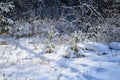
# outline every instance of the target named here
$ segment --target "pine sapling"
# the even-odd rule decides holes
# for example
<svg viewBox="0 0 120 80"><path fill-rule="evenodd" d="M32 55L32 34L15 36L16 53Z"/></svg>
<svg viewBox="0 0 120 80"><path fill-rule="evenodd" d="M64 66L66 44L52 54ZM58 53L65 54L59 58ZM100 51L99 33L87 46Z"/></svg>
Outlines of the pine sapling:
<svg viewBox="0 0 120 80"><path fill-rule="evenodd" d="M67 54L63 57L68 58L73 58L84 57L86 56L81 53L83 53L82 48L81 50L79 46L78 48L79 37L77 32L75 31L74 36L73 40L74 39L72 43L72 46L70 47L68 47Z"/></svg>
<svg viewBox="0 0 120 80"><path fill-rule="evenodd" d="M70 48L76 52L78 51L78 46L77 46L79 38L78 40L78 37L77 32L75 30L74 42L73 43L73 47Z"/></svg>
<svg viewBox="0 0 120 80"><path fill-rule="evenodd" d="M47 47L47 53L52 53L54 50L53 37L54 39L54 29L53 31L54 26L51 26L52 29L49 33L48 31L49 39Z"/></svg>

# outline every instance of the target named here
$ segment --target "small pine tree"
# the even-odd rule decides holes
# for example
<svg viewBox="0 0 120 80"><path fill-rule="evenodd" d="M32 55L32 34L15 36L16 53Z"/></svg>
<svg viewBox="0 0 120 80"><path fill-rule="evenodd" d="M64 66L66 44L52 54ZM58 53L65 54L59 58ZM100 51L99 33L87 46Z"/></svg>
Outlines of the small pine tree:
<svg viewBox="0 0 120 80"><path fill-rule="evenodd" d="M75 30L74 37L74 41L73 41L71 46L69 48L68 46L67 54L63 57L68 58L73 58L84 57L86 56L82 54L83 52L83 50L78 47L79 37L77 32Z"/></svg>
<svg viewBox="0 0 120 80"><path fill-rule="evenodd" d="M78 45L78 40L79 40L77 32L75 30L74 39L73 46L71 48L72 50L77 51L78 51L78 48L77 43Z"/></svg>
<svg viewBox="0 0 120 80"><path fill-rule="evenodd" d="M50 32L48 32L49 38L49 40L47 46L47 53L52 53L54 51L54 47L55 47L53 42L54 34L54 29L53 31L54 26L51 26L51 28L52 28Z"/></svg>
<svg viewBox="0 0 120 80"><path fill-rule="evenodd" d="M10 12L10 10L14 8L14 6L12 2L6 3L1 2L0 5L0 33L7 33L8 32L10 28L10 24L13 24L13 20L8 18L4 16L3 17L3 12L8 12L6 13Z"/></svg>

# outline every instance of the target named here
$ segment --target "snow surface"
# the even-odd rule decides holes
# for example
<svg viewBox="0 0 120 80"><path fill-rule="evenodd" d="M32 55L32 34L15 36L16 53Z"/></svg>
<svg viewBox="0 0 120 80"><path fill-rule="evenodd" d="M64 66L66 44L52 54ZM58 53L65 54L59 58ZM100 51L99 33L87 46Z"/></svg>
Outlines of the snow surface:
<svg viewBox="0 0 120 80"><path fill-rule="evenodd" d="M56 48L56 52L48 54L49 53L42 53L42 51L45 45L44 44L41 39L37 40L35 39L37 38L23 38L19 39L19 45L17 49L15 49L15 39L13 38L5 38L0 36L1 39L0 40L3 40L9 42L9 44L7 45L0 45L0 80L120 80L120 51L116 50L110 50L107 48L108 51L106 52L110 52L106 55L98 55L96 51L86 50L85 49L84 54L87 56L83 58L74 58L68 59L63 57L64 54L66 54L66 50L68 46L62 45L57 45ZM102 49L106 50L106 46L105 49L102 44L96 44L99 45L100 52Z"/></svg>
<svg viewBox="0 0 120 80"><path fill-rule="evenodd" d="M116 50L120 50L120 43L116 42L111 42L109 45L110 48Z"/></svg>

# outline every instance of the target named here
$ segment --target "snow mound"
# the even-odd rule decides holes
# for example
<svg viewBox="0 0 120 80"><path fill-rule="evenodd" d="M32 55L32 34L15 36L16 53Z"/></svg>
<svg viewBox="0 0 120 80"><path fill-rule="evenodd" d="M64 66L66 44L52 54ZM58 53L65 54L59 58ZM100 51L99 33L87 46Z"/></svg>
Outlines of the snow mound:
<svg viewBox="0 0 120 80"><path fill-rule="evenodd" d="M9 43L4 40L0 39L0 45L9 45L7 44Z"/></svg>
<svg viewBox="0 0 120 80"><path fill-rule="evenodd" d="M111 42L109 45L110 48L114 50L120 50L120 43L116 42Z"/></svg>
<svg viewBox="0 0 120 80"><path fill-rule="evenodd" d="M85 44L85 49L90 50L97 52L99 53L97 54L109 53L110 51L110 50L109 46L108 46L104 44L97 43L91 42Z"/></svg>

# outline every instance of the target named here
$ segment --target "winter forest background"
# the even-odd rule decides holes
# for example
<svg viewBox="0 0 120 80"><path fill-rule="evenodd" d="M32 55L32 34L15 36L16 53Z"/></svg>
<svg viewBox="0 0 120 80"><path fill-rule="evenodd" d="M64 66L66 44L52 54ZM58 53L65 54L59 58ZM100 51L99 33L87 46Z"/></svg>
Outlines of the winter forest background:
<svg viewBox="0 0 120 80"><path fill-rule="evenodd" d="M2 12L1 15L3 15L13 20L14 21L14 25L13 23L12 28L18 28L20 24L26 27L27 27L28 24L30 28L27 32L28 34L22 34L25 32L21 32L21 36L25 36L29 34L31 35L33 35L37 33L38 32L39 35L43 35L40 33L43 33L40 26L44 26L41 28L46 28L50 26L48 25L52 25L55 26L55 30L60 33L59 34L59 35L68 34L74 33L75 29L76 31L80 31L85 34L85 36L87 39L99 42L103 42L107 43L113 41L120 41L120 18L120 1L118 0L3 0L3 1L1 0L1 2L13 2L13 3L15 7L10 12L6 13L7 12ZM12 30L12 32L10 32L10 35L13 35L16 30ZM37 31L32 30L34 29L32 28L37 28ZM45 23L46 25L46 26L44 25Z"/></svg>
<svg viewBox="0 0 120 80"><path fill-rule="evenodd" d="M0 80L120 80L119 73L120 75L120 0L0 0L0 58ZM102 73L104 75L101 77Z"/></svg>

